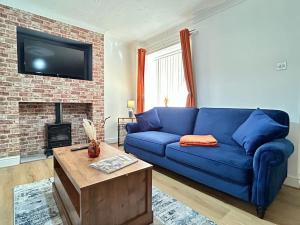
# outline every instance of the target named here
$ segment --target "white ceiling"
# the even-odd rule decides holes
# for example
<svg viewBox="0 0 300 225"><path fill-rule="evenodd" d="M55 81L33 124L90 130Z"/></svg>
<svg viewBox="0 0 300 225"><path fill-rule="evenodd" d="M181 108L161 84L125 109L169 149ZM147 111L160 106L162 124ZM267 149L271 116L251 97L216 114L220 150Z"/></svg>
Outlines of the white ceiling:
<svg viewBox="0 0 300 225"><path fill-rule="evenodd" d="M142 41L192 18L198 13L206 13L212 9L222 5L223 6L230 4L236 0L0 0L0 3L17 8L43 16L54 19L74 25L93 30L101 33L108 32L124 40L135 40Z"/></svg>

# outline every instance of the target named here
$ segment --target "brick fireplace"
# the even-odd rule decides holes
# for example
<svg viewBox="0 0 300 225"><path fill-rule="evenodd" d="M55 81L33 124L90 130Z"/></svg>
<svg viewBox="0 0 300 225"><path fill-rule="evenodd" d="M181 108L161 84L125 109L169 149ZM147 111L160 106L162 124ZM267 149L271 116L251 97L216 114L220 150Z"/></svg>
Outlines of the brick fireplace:
<svg viewBox="0 0 300 225"><path fill-rule="evenodd" d="M21 156L25 156L42 153L47 149L46 124L55 124L55 104L53 103L19 102L19 115L20 143L19 141L20 148L20 152ZM87 140L82 123L82 119L91 119L91 110L92 104L80 103L63 103L62 105L63 111L62 115L63 115L62 119L63 123L71 123L72 130L71 131L72 143L75 144L86 143Z"/></svg>
<svg viewBox="0 0 300 225"><path fill-rule="evenodd" d="M100 127L100 123L103 118L104 112L103 100L104 96L104 75L103 60L104 58L103 35L92 31L87 30L43 17L5 6L0 5L0 116L0 158L11 156L32 154L36 152L41 151L45 148L45 123L54 123L55 119L54 103L62 102L64 108L63 121L72 123L72 139L73 143L83 143L87 141L81 123L83 118L88 118L93 120L96 125L99 140L103 140L103 131ZM74 40L92 44L93 62L93 81L87 81L52 77L18 74L17 55L17 41L16 30L17 26L23 27Z"/></svg>

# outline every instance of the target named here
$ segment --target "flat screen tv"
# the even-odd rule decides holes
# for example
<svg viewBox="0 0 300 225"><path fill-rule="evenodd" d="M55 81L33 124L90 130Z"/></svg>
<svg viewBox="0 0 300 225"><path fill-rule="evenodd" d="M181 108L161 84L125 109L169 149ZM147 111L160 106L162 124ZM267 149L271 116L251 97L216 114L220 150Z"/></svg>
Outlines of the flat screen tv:
<svg viewBox="0 0 300 225"><path fill-rule="evenodd" d="M26 28L27 33L22 32L18 33L18 51L19 73L49 76L51 76L74 79L91 80L91 46L83 43L78 43L74 41L44 34L39 36L34 30L34 34L29 34Z"/></svg>

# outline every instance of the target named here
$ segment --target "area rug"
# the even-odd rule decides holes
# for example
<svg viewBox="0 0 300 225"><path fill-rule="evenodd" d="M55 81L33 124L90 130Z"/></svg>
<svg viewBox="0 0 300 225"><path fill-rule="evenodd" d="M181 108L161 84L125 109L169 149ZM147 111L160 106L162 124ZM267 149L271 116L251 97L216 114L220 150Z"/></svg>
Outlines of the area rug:
<svg viewBox="0 0 300 225"><path fill-rule="evenodd" d="M14 189L14 225L63 225L59 212L52 194L52 188L53 178L47 179L32 183L16 186ZM202 215L201 215L177 200L162 192L157 188L153 186L152 196L152 200L154 216L154 221L153 225L217 225L213 221Z"/></svg>

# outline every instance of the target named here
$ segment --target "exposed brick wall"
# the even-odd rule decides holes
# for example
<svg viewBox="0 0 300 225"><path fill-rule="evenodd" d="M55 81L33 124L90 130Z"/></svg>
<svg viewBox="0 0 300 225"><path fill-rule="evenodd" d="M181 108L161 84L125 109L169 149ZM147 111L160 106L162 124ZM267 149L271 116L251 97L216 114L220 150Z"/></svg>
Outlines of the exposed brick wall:
<svg viewBox="0 0 300 225"><path fill-rule="evenodd" d="M54 103L19 103L19 118L20 138L19 142L21 155L25 155L40 152L44 149L46 145L45 140L45 123L53 123L55 120L54 107Z"/></svg>
<svg viewBox="0 0 300 225"><path fill-rule="evenodd" d="M3 157L20 154L20 144L22 136L19 123L20 117L19 105L23 102L37 102L52 103L56 102L73 103L91 103L91 109L90 115L98 130L98 138L103 141L103 131L100 127L100 122L103 118L104 112L104 107L103 103L104 95L104 44L103 35L98 33L67 24L12 8L0 5L0 157ZM48 77L19 74L17 71L17 52L16 27L19 26L83 42L93 44L93 81L86 81Z"/></svg>
<svg viewBox="0 0 300 225"><path fill-rule="evenodd" d="M63 104L63 122L68 122L72 123L72 142L73 144L77 144L86 143L87 141L86 135L82 124L83 119L91 119L90 116L91 108L91 104L82 104L66 103L68 104Z"/></svg>

